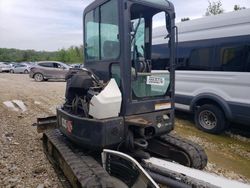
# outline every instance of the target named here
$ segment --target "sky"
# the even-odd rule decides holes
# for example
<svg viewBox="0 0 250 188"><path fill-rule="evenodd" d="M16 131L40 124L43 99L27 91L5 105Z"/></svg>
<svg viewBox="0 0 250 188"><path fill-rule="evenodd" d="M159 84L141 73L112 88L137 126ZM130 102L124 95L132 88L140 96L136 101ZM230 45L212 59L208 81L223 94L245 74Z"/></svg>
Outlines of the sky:
<svg viewBox="0 0 250 188"><path fill-rule="evenodd" d="M82 44L82 15L84 8L93 0L0 0L0 48L32 49L42 51L44 50L49 51L54 51L63 48L67 48L73 45L78 46ZM172 0L175 6L177 18L177 23L182 18L187 17L194 19L204 16L208 4L208 0ZM223 8L226 12L232 11L235 4L249 8L250 8L250 0L222 0Z"/></svg>

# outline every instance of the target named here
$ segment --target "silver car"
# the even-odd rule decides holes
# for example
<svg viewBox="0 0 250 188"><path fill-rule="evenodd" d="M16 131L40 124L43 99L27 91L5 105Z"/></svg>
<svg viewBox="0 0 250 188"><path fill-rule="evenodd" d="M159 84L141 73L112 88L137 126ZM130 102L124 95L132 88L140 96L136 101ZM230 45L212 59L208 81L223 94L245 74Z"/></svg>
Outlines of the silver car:
<svg viewBox="0 0 250 188"><path fill-rule="evenodd" d="M10 72L11 66L10 64L4 62L0 62L0 72Z"/></svg>
<svg viewBox="0 0 250 188"><path fill-rule="evenodd" d="M37 65L31 68L29 76L39 82L43 81L47 81L49 79L65 79L66 75L68 72L70 68L68 65L60 62L54 61L41 61L43 62L38 62Z"/></svg>
<svg viewBox="0 0 250 188"><path fill-rule="evenodd" d="M23 73L28 74L30 71L30 66L26 64L18 64L14 65L10 70L10 73Z"/></svg>

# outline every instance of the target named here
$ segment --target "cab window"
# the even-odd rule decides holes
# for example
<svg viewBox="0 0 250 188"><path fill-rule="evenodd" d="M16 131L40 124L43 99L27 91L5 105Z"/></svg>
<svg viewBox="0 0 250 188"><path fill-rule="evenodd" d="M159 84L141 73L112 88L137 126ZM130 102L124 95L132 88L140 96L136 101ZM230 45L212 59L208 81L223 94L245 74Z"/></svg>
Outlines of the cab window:
<svg viewBox="0 0 250 188"><path fill-rule="evenodd" d="M118 58L120 53L119 31L118 22L118 10L112 7L118 7L117 0L111 0L104 4L98 8L86 14L85 19L85 56L86 60L105 60L109 59L109 60Z"/></svg>

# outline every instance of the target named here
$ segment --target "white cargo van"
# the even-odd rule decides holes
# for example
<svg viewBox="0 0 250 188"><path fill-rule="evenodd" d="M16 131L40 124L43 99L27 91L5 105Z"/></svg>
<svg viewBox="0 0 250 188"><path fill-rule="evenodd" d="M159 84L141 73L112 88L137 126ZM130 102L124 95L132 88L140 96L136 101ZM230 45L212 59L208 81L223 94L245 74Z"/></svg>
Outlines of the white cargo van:
<svg viewBox="0 0 250 188"><path fill-rule="evenodd" d="M177 24L179 31L179 42L177 50L177 55L178 61L176 65L176 101L175 105L176 109L194 113L196 126L205 131L211 133L221 133L226 129L230 122L242 123L250 126L250 9L227 13L184 22ZM153 44L154 43L152 58L154 62L160 66L168 61L168 53L166 45L166 33L163 32L163 28L159 27L154 34Z"/></svg>

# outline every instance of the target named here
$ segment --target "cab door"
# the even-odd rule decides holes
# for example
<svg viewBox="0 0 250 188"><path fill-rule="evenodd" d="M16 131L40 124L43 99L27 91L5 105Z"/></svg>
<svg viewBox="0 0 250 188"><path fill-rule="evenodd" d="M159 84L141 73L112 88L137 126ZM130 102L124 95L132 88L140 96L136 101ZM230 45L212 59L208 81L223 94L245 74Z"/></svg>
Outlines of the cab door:
<svg viewBox="0 0 250 188"><path fill-rule="evenodd" d="M175 45L174 30L174 18L171 18L170 14L160 8L152 6L147 6L147 4L133 3L129 8L129 20L131 24L132 32L130 30L131 40L129 40L130 54L130 60L128 64L124 63L129 66L127 70L129 77L124 77L129 86L125 88L129 102L127 99L126 110L126 114L127 116L165 110L173 110L174 90L174 70L173 66L174 60L174 49ZM152 40L153 20L154 16L160 14L164 14L163 24L167 24L165 32L166 32L165 38L163 37L164 42L169 44L166 49L169 53L168 59L157 64L153 64L151 58Z"/></svg>

